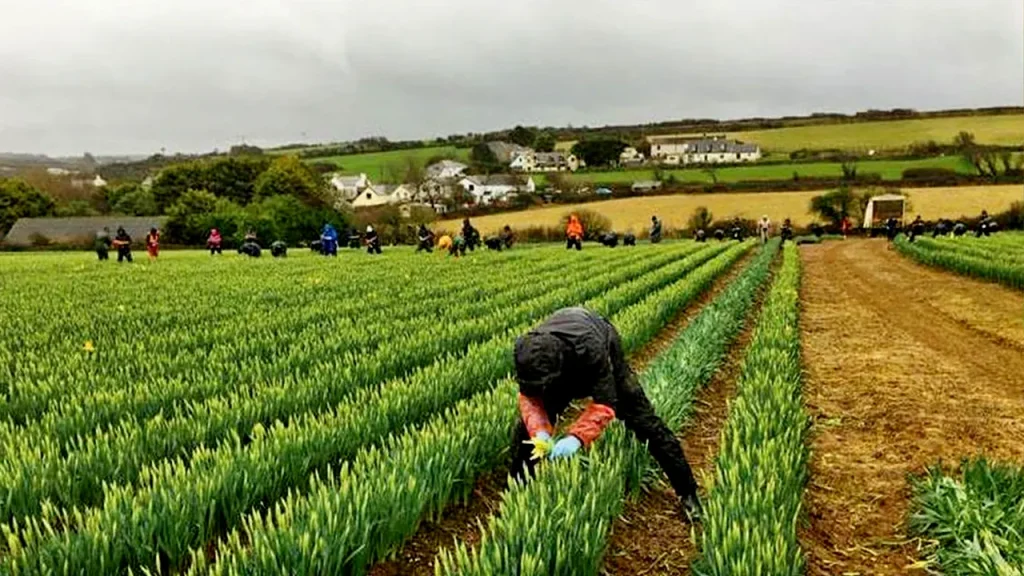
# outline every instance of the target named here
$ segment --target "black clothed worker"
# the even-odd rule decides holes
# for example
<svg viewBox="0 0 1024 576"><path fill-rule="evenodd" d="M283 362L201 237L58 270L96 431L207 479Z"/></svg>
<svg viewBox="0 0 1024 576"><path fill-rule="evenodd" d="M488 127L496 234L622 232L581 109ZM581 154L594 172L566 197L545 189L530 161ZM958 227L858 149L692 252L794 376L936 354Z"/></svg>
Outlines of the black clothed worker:
<svg viewBox="0 0 1024 576"><path fill-rule="evenodd" d="M954 237L961 237L965 235L967 231L967 226L962 222L958 222L953 226L952 231Z"/></svg>
<svg viewBox="0 0 1024 576"><path fill-rule="evenodd" d="M714 233L714 237L719 241L724 241L725 237L725 232L721 229L716 229Z"/></svg>
<svg viewBox="0 0 1024 576"><path fill-rule="evenodd" d="M950 224L949 220L945 219L940 219L933 231L932 237L936 238L939 236L945 236L950 233Z"/></svg>
<svg viewBox="0 0 1024 576"><path fill-rule="evenodd" d="M650 231L650 241L653 245L653 243L659 243L662 238L662 224L656 216L652 216L652 223Z"/></svg>
<svg viewBox="0 0 1024 576"><path fill-rule="evenodd" d="M694 234L694 240L697 242L703 243L707 240L705 231L701 228L698 228Z"/></svg>
<svg viewBox="0 0 1024 576"><path fill-rule="evenodd" d="M426 224L420 224L417 236L418 245L417 246L416 252L425 251L432 254L435 234L424 225Z"/></svg>
<svg viewBox="0 0 1024 576"><path fill-rule="evenodd" d="M479 245L481 241L479 231L471 225L470 221L467 217L463 222L462 231L462 235L467 247L470 251L474 251L477 245Z"/></svg>
<svg viewBox="0 0 1024 576"><path fill-rule="evenodd" d="M511 249L515 241L515 237L509 225L505 225L500 235L503 244L506 249Z"/></svg>
<svg viewBox="0 0 1024 576"><path fill-rule="evenodd" d="M484 243L489 250L495 250L500 252L503 247L503 243L501 237L489 237L484 240Z"/></svg>
<svg viewBox="0 0 1024 576"><path fill-rule="evenodd" d="M650 453L664 471L686 510L693 517L699 510L696 482L679 443L672 432L656 414L624 355L618 333L609 322L594 312L576 306L557 311L544 323L516 340L514 356L520 393L518 398L521 420L516 433L511 474L517 478L533 469L531 441L550 441L554 430L552 423L574 399L593 398L564 437L554 443L549 455L552 459L572 456L576 451L597 439L608 424L618 417L640 442L647 442Z"/></svg>
<svg viewBox="0 0 1024 576"><path fill-rule="evenodd" d="M735 218L730 232L730 236L733 240L742 241L743 239L743 229L741 224L738 218Z"/></svg>
<svg viewBox="0 0 1024 576"><path fill-rule="evenodd" d="M99 261L105 261L109 259L109 250L112 245L109 228L104 227L97 233L94 246Z"/></svg>
<svg viewBox="0 0 1024 576"><path fill-rule="evenodd" d="M887 240L890 242L894 241L899 232L899 224L897 218L891 217L886 220L885 227Z"/></svg>
<svg viewBox="0 0 1024 576"><path fill-rule="evenodd" d="M371 224L366 227L366 233L364 237L364 242L367 248L367 254L382 254L381 246L381 242L378 234Z"/></svg>
<svg viewBox="0 0 1024 576"><path fill-rule="evenodd" d="M920 215L917 215L915 219L911 224L910 229L910 235L909 239L912 243L916 238L925 234L925 224Z"/></svg>
<svg viewBox="0 0 1024 576"><path fill-rule="evenodd" d="M117 261L120 263L124 261L131 263L133 260L131 250L131 237L123 227L119 227L116 235L112 243L113 247L117 248L118 256Z"/></svg>
<svg viewBox="0 0 1024 576"><path fill-rule="evenodd" d="M287 246L285 242L279 240L271 243L271 253L273 257L278 258L287 257Z"/></svg>
<svg viewBox="0 0 1024 576"><path fill-rule="evenodd" d="M781 231L782 242L784 243L788 240L792 240L793 236L793 231L792 227L791 220L787 218L784 221L782 226Z"/></svg>
<svg viewBox="0 0 1024 576"><path fill-rule="evenodd" d="M995 231L993 226L994 222L984 209L981 214L976 232L976 237L988 236Z"/></svg>
<svg viewBox="0 0 1024 576"><path fill-rule="evenodd" d="M626 233L623 237L623 246L636 246L636 236L632 233Z"/></svg>
<svg viewBox="0 0 1024 576"><path fill-rule="evenodd" d="M617 246L619 241L618 234L614 232L607 232L602 234L599 238L601 244L607 247L613 248Z"/></svg>

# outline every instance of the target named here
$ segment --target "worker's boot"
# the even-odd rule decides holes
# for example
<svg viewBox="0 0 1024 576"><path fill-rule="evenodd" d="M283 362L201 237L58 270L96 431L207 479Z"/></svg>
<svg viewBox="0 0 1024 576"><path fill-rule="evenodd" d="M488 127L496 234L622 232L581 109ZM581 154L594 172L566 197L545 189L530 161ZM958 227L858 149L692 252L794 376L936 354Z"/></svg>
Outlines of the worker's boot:
<svg viewBox="0 0 1024 576"><path fill-rule="evenodd" d="M697 496L693 494L681 500L681 510L685 520L691 523L695 523L701 521L702 507L700 501Z"/></svg>

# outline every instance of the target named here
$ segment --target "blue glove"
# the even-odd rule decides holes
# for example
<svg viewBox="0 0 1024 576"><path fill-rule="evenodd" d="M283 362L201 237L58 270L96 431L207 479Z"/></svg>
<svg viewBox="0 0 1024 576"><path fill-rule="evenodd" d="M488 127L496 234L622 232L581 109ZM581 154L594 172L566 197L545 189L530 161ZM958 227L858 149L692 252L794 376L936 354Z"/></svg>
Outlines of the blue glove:
<svg viewBox="0 0 1024 576"><path fill-rule="evenodd" d="M534 439L538 439L546 441L551 440L551 438L550 434L544 431L540 431L532 438Z"/></svg>
<svg viewBox="0 0 1024 576"><path fill-rule="evenodd" d="M554 459L571 457L579 450L582 445L581 441L577 438L575 436L569 435L557 441L550 453L549 458Z"/></svg>

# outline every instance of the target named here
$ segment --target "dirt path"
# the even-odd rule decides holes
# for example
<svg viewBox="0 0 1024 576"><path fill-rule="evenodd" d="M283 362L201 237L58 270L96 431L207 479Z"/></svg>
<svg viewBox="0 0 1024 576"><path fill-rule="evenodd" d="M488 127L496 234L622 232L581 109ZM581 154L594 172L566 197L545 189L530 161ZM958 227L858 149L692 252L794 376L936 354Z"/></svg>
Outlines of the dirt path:
<svg viewBox="0 0 1024 576"><path fill-rule="evenodd" d="M1024 462L1024 308L1024 294L918 265L887 249L885 241L830 242L802 248L804 266L801 327L806 375L804 397L813 421L811 479L805 497L809 525L800 533L810 575L923 573L906 568L920 559L919 543L907 538L904 525L909 503L908 474L918 474L941 459L954 465L960 458L981 453L993 458Z"/></svg>
<svg viewBox="0 0 1024 576"><path fill-rule="evenodd" d="M497 511L506 482L505 470L499 470L480 478L475 486L472 497L466 505L449 507L439 522L425 522L417 532L398 552L394 559L376 564L369 572L370 576L430 576L434 574L433 567L434 558L441 548L451 548L453 540L472 545L478 543L481 536L480 523L485 523L488 517ZM746 267L756 250L752 249L712 284L711 288L694 302L687 306L644 347L631 355L629 363L638 373L661 352L671 345L680 331ZM665 488L675 507L676 501L670 488ZM687 525L678 520L678 510L676 524L685 530ZM572 412L568 412L562 419L572 418Z"/></svg>
<svg viewBox="0 0 1024 576"><path fill-rule="evenodd" d="M662 477L658 483L648 489L641 497L627 503L623 514L614 521L601 576L626 576L644 574L672 576L689 574L689 568L697 553L696 541L698 534L679 516L678 497ZM700 486L707 486L719 447L721 432L728 415L729 402L735 397L737 380L741 372L743 355L752 338L754 323L771 277L761 287L741 332L726 352L725 360L710 382L699 391L694 403L696 407L692 418L678 435ZM781 262L781 258L775 258L773 272Z"/></svg>

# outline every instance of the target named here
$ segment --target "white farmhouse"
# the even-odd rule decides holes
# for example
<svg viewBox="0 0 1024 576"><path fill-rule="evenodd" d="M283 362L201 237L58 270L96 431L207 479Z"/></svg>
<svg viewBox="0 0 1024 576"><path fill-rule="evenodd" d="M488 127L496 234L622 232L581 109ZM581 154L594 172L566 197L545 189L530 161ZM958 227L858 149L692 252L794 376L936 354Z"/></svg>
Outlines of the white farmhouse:
<svg viewBox="0 0 1024 576"><path fill-rule="evenodd" d="M330 184L339 192L345 200L351 202L355 200L359 194L366 188L371 187L371 183L364 172L356 176L346 176L339 174L333 174L330 179Z"/></svg>
<svg viewBox="0 0 1024 576"><path fill-rule="evenodd" d="M543 172L576 171L580 164L576 156L572 153L567 154L560 152L535 152L531 150L527 150L515 154L509 165L511 170L519 172Z"/></svg>
<svg viewBox="0 0 1024 576"><path fill-rule="evenodd" d="M517 193L521 192L534 193L537 189L532 177L528 177L524 185L517 176L500 174L488 176L478 175L464 177L457 182L466 192L472 195L476 204L485 205L504 200Z"/></svg>
<svg viewBox="0 0 1024 576"><path fill-rule="evenodd" d="M351 204L353 208L361 208L386 205L387 204L401 204L411 202L414 198L414 190L409 186L405 184L399 185L375 185L367 186L360 191L356 197L351 200Z"/></svg>
<svg viewBox="0 0 1024 576"><path fill-rule="evenodd" d="M619 163L623 165L631 165L642 164L645 160L645 156L634 147L628 145L620 154Z"/></svg>
<svg viewBox="0 0 1024 576"><path fill-rule="evenodd" d="M755 144L746 144L733 140L729 140L722 136L703 137L699 138L670 136L664 137L649 137L651 145L651 158L663 164L682 164L735 163L754 162L761 158L760 148Z"/></svg>

